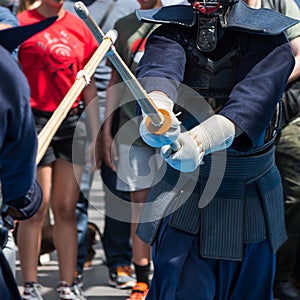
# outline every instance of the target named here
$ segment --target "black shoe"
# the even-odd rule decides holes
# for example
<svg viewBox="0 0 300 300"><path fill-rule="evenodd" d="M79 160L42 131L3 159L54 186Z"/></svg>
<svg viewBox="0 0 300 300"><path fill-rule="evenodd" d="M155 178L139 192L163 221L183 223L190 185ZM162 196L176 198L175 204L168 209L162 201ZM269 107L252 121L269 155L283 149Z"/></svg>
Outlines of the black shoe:
<svg viewBox="0 0 300 300"><path fill-rule="evenodd" d="M274 298L277 298L281 300L300 300L300 295L298 291L293 284L289 281L285 282L286 281L278 281L274 283L273 294L274 292Z"/></svg>

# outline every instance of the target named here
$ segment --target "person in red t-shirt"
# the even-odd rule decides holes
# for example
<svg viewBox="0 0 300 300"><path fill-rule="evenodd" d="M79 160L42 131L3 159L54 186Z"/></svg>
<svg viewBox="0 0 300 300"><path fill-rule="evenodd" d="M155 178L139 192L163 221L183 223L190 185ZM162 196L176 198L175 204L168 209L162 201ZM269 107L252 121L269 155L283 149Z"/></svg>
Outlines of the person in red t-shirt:
<svg viewBox="0 0 300 300"><path fill-rule="evenodd" d="M37 168L37 178L42 188L44 197L42 206L38 213L31 219L20 223L17 237L24 287L23 299L41 299L37 277L37 270L41 237L41 230L50 200L54 217L54 240L59 262L59 287L60 299L85 299L81 296L76 296L76 291L73 287L73 279L76 267L77 253L76 204L79 194L79 183L85 159L86 129L84 123L80 121L80 107L81 99L85 106L92 138L95 141L99 127L99 116L96 87L93 77L91 81L76 100L66 118L62 123ZM20 24L25 25L37 22L51 16L58 15L57 21L47 29L35 35L20 46L19 53L19 60L24 73L28 80L31 90L30 104L35 118L36 127L38 132L42 129L74 83L78 72L81 71L99 45L83 21L63 8L63 0L42 0L40 5L37 9L23 11L17 15ZM76 138L74 136L76 127Z"/></svg>

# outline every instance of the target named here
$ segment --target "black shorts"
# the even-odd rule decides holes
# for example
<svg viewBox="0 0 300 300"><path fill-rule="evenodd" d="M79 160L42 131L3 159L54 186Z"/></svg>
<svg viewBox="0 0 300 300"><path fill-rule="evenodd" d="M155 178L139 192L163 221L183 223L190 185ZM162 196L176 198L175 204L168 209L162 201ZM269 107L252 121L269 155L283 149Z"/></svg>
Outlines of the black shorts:
<svg viewBox="0 0 300 300"><path fill-rule="evenodd" d="M86 161L85 148L87 137L86 125L80 118L80 113L72 114L69 113L58 129L44 155L38 165L38 166L42 166L54 162L57 158L61 158L75 164L84 165ZM45 125L49 120L53 113L32 110L34 116L37 133L39 133Z"/></svg>

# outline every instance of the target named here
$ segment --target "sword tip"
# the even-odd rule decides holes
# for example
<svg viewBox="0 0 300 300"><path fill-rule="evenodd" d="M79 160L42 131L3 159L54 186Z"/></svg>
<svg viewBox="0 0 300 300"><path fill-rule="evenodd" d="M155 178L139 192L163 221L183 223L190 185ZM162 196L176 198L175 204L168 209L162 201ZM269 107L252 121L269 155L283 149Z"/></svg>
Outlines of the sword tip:
<svg viewBox="0 0 300 300"><path fill-rule="evenodd" d="M74 9L79 17L82 19L84 19L88 17L89 16L89 12L87 8L83 2L81 1L77 1L79 2L75 2L74 7Z"/></svg>
<svg viewBox="0 0 300 300"><path fill-rule="evenodd" d="M105 36L106 36L106 37L111 39L113 44L114 44L117 39L118 35L118 34L117 30L113 29L112 29L108 31Z"/></svg>

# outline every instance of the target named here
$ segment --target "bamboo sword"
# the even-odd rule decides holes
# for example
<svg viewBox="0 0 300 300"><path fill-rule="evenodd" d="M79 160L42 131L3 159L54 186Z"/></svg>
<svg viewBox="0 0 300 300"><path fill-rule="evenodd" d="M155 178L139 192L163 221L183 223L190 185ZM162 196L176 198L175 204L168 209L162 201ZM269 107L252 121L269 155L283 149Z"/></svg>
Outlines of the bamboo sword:
<svg viewBox="0 0 300 300"><path fill-rule="evenodd" d="M148 117L147 122L147 127L149 131L155 134L162 134L166 132L170 128L172 123L172 119L170 115L167 111L162 109L158 109L153 101L145 91L139 82L131 71L128 67L124 62L116 50L114 46L112 46L110 51L106 54L108 58L119 73L125 83L128 86L134 97L141 107L143 111ZM91 31L96 39L100 43L105 35L90 15L89 11L83 2L79 1L74 4L74 8L78 16L84 21Z"/></svg>

